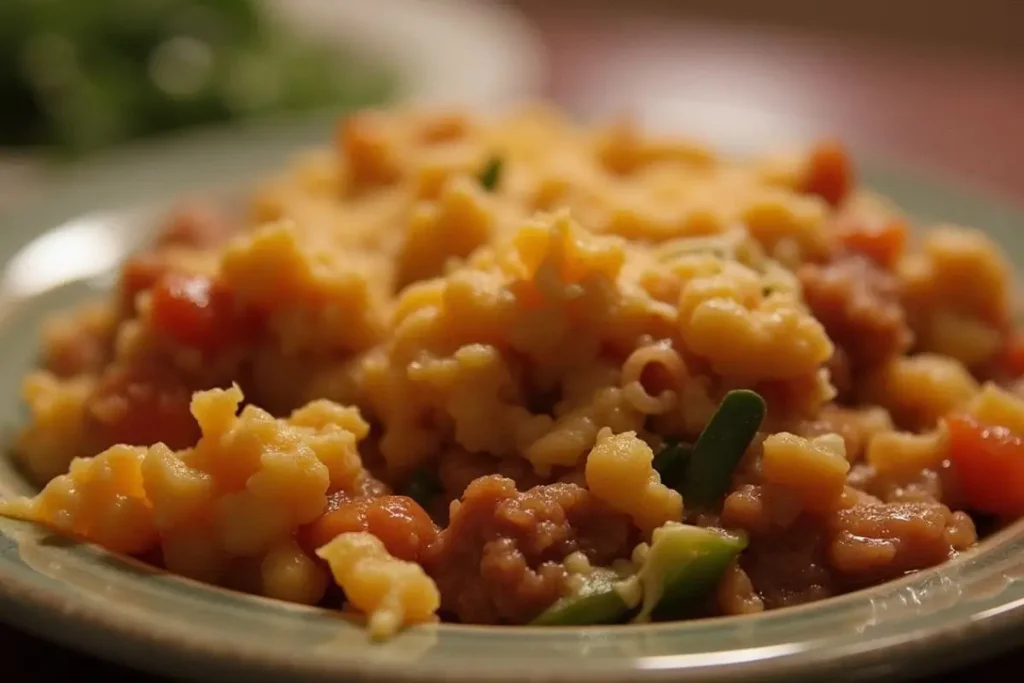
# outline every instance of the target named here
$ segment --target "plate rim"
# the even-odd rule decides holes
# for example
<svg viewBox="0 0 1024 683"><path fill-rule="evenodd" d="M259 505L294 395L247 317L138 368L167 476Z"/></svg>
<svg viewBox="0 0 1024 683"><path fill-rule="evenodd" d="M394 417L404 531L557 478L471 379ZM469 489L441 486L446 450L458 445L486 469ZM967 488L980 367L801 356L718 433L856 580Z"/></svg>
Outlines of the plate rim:
<svg viewBox="0 0 1024 683"><path fill-rule="evenodd" d="M340 680L403 683L520 683L524 681L559 683L609 683L728 682L752 680L775 681L829 674L842 681L879 666L895 681L909 675L908 665L918 665L913 674L947 669L1007 648L1014 628L1024 620L1024 596L977 619L975 614L962 616L954 622L934 624L859 643L854 637L832 650L805 649L765 661L753 657L728 659L712 668L638 665L643 658L618 658L596 670L573 671L566 667L553 671L496 669L486 664L422 667L414 660L380 666L381 662L357 657L305 663L300 658L276 656L245 644L237 637L222 642L191 639L178 628L151 628L158 620L119 613L117 609L97 609L86 596L70 591L58 594L39 589L4 566L10 563L0 561L0 621L83 653L154 674L203 681L252 679L312 683ZM144 571L172 582L173 590L222 595L257 606L309 615L317 621L338 620L330 610L300 606L211 586L156 569ZM85 553L131 570L142 565L138 560L113 553L93 544L74 542L37 529L34 524L0 518L0 542L21 535L27 527L36 544L54 538L77 554ZM818 603L752 616L755 621L823 611L840 601L846 603L866 600L895 584L910 584L960 562L955 562L877 587ZM422 627L448 634L473 633L492 638L504 636L497 628L438 625ZM684 623L624 627L623 637L641 630L681 631ZM1019 548L1024 540L1024 524L1008 529ZM948 642L952 656L942 660L932 657L934 650ZM570 633L569 629L526 628L515 631L523 632ZM738 625L748 620L743 617L723 617L712 620ZM571 631L606 632L618 628L593 626ZM969 641L979 647L951 647ZM975 558L997 550L982 548Z"/></svg>

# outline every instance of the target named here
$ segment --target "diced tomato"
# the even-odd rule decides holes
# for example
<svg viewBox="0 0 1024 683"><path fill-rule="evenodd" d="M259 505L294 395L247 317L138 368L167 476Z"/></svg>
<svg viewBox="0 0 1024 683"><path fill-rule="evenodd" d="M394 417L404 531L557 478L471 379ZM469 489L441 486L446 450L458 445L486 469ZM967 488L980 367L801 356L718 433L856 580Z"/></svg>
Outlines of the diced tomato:
<svg viewBox="0 0 1024 683"><path fill-rule="evenodd" d="M353 532L369 532L381 540L390 554L400 559L415 561L437 535L437 527L423 508L407 496L388 495L374 498L357 498L332 502L335 507L327 512L314 522L299 530L299 543L310 553L323 546L342 533Z"/></svg>
<svg viewBox="0 0 1024 683"><path fill-rule="evenodd" d="M160 278L152 290L152 321L155 328L186 345L205 349L220 346L221 321L218 321L218 310L211 280L203 276L170 273Z"/></svg>
<svg viewBox="0 0 1024 683"><path fill-rule="evenodd" d="M820 196L833 206L839 206L850 192L855 182L853 167L845 147L834 141L825 141L816 145L811 152L807 174L804 180L803 192Z"/></svg>
<svg viewBox="0 0 1024 683"><path fill-rule="evenodd" d="M245 338L252 330L252 326L255 321L251 313L241 310L231 292L210 277L176 272L167 272L158 280L151 293L151 321L154 328L179 343L205 351L215 351Z"/></svg>
<svg viewBox="0 0 1024 683"><path fill-rule="evenodd" d="M1003 427L983 425L970 415L956 415L946 418L950 436L950 460L970 507L979 512L1015 517L1024 515L1024 438Z"/></svg>
<svg viewBox="0 0 1024 683"><path fill-rule="evenodd" d="M840 241L850 250L864 255L881 265L888 268L896 264L906 249L909 233L909 226L905 221L897 219L888 221L859 223L844 226L840 232Z"/></svg>

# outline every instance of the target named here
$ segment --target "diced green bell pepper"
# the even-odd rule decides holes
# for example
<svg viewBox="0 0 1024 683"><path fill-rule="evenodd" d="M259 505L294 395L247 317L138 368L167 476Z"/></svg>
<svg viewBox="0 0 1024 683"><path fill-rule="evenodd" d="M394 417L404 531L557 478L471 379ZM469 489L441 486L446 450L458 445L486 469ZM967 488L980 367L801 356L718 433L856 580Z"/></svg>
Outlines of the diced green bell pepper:
<svg viewBox="0 0 1024 683"><path fill-rule="evenodd" d="M583 587L575 594L561 598L530 623L534 625L561 626L580 625L614 624L624 621L631 610L619 586L620 582L614 572L599 569L584 578Z"/></svg>
<svg viewBox="0 0 1024 683"><path fill-rule="evenodd" d="M734 471L754 438L765 416L766 406L763 398L755 392L748 390L734 390L726 394L717 410L699 437L688 460L683 495L686 506L709 507L716 505L728 491Z"/></svg>
<svg viewBox="0 0 1024 683"><path fill-rule="evenodd" d="M678 618L714 591L726 570L748 543L744 536L718 529L706 528L677 523L669 523L655 530L651 545L638 576L643 590L643 603L636 620L646 620L652 616L659 618Z"/></svg>

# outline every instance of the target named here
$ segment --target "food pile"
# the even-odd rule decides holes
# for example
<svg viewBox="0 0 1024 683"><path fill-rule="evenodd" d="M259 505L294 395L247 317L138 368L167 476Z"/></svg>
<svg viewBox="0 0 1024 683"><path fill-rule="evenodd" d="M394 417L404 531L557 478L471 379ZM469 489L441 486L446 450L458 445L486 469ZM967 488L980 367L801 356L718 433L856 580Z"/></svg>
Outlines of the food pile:
<svg viewBox="0 0 1024 683"><path fill-rule="evenodd" d="M684 139L652 137L628 121L582 129L548 108L526 108L495 119L412 109L361 112L340 122L335 140L256 188L244 218L184 205L121 270L115 293L54 319L43 331L41 365L23 383L30 416L14 454L44 489L35 499L4 502L2 511L146 560L187 577L276 598L362 613L376 637L434 619L491 625L624 623L747 614L828 598L938 565L974 546L979 536L1024 514L1024 347L1012 321L1012 269L997 245L981 230L953 225L918 226L889 203L857 188L853 163L840 145L825 142L801 151L736 161Z"/></svg>

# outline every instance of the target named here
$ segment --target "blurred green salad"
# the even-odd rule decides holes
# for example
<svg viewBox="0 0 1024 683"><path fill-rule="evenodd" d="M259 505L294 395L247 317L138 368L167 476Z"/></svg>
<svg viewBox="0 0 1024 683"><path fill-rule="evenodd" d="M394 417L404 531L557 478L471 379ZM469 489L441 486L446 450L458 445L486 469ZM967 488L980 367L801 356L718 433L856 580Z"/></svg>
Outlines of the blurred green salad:
<svg viewBox="0 0 1024 683"><path fill-rule="evenodd" d="M66 156L75 156L123 141L198 124L224 121L286 111L298 111L330 106L345 108L384 102L393 90L393 79L383 70L345 57L338 46L311 45L275 20L260 0L0 0L0 146L46 146Z"/></svg>

